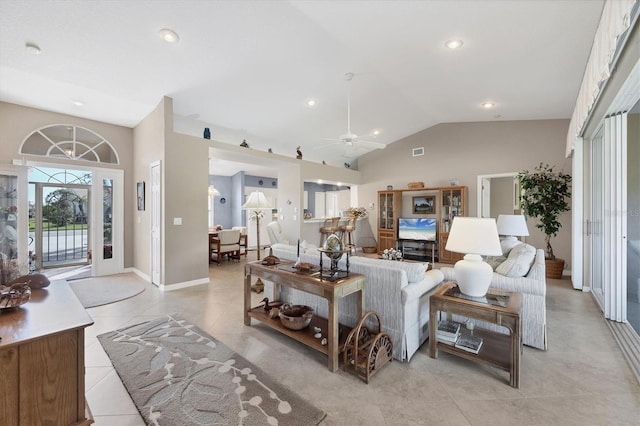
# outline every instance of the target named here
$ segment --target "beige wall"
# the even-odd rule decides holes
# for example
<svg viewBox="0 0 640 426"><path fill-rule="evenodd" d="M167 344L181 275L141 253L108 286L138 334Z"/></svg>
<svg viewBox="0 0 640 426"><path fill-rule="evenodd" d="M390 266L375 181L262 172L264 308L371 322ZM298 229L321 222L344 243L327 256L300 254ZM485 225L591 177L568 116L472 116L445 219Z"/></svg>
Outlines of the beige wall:
<svg viewBox="0 0 640 426"><path fill-rule="evenodd" d="M209 275L207 254L208 234L207 202L208 196L208 145L200 138L174 133L167 133L165 150L164 191L165 256L164 260L166 277L165 284L169 285L174 283L207 280ZM182 218L182 225L174 225L173 220L177 217Z"/></svg>
<svg viewBox="0 0 640 426"><path fill-rule="evenodd" d="M389 145L385 149L373 151L359 158L358 163L363 184L359 189L359 204L363 206L376 203L374 210L370 212L369 220L374 230L377 219L377 192L392 184L395 189L407 188L407 182L422 181L429 187L448 186L450 179L458 179L459 184L469 186L469 216L476 216L477 194L477 175L506 173L527 169L531 170L541 162L556 165L556 169L571 174L571 162L564 157L569 120L533 120L527 121L483 122L473 123L446 123L437 125ZM551 240L555 254L570 263L571 255L571 215L568 211L560 217L562 227L557 237ZM535 222L529 219L528 224L531 235L527 241L539 248L545 248L544 235L535 226ZM412 157L412 148L425 147L425 156Z"/></svg>
<svg viewBox="0 0 640 426"><path fill-rule="evenodd" d="M146 203L144 211L138 211L135 200L136 194L132 194L134 203L131 209L126 211L125 216L130 215L134 217L134 236L133 243L134 261L133 265L137 270L151 279L150 253L151 243L150 229L151 225L151 208L150 165L157 161L163 162L165 141L164 126L164 102L161 102L152 112L133 129L134 140L133 149L133 182L145 182L145 195ZM161 283L164 283L164 275L161 271ZM161 164L162 169L165 164Z"/></svg>
<svg viewBox="0 0 640 426"><path fill-rule="evenodd" d="M133 211L137 219L135 237L136 268L150 277L151 218L150 199L150 165L157 161L161 161L162 186L161 191L162 202L161 233L162 254L161 283L168 290L172 285L196 282L206 282L208 278L207 246L208 242L207 203L208 177L208 146L201 138L173 133L173 108L171 99L165 97L154 111L147 116L135 129L135 164L134 173L138 181L143 180L147 183L147 209L143 212ZM174 225L174 218L181 218L182 225Z"/></svg>
<svg viewBox="0 0 640 426"><path fill-rule="evenodd" d="M130 267L134 265L133 241L133 218L128 212L135 208L135 182L131 174L133 153L133 133L132 129L83 118L6 103L0 101L0 162L9 164L15 159L23 159L40 162L53 162L44 157L30 156L22 156L18 154L22 142L33 130L50 125L63 124L82 126L99 134L111 144L118 154L120 164L116 165L109 164L85 163L90 167L99 167L124 170L124 267ZM77 166L78 162L59 159L55 159L55 164Z"/></svg>

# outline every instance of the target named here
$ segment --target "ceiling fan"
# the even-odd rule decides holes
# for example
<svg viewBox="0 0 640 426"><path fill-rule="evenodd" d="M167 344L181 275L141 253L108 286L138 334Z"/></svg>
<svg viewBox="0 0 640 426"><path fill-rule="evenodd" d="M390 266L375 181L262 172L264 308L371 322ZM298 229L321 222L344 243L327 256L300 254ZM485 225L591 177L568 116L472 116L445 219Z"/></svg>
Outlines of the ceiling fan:
<svg viewBox="0 0 640 426"><path fill-rule="evenodd" d="M322 139L336 141L335 143L316 147L317 148L324 148L324 147L338 144L342 144L349 148L349 152L359 148L368 150L375 149L382 149L386 147L386 145L382 143L360 139L357 135L351 132L350 123L350 101L351 85L350 83L354 76L355 75L350 72L345 74L345 80L349 82L348 88L347 107L347 132L339 136L338 139L324 138Z"/></svg>

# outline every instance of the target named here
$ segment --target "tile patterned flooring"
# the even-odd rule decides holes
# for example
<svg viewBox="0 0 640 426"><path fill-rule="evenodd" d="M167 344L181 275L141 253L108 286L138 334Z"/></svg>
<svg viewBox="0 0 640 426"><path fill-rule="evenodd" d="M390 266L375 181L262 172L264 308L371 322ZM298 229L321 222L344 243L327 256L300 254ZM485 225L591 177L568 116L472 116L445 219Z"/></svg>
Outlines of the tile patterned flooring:
<svg viewBox="0 0 640 426"><path fill-rule="evenodd" d="M428 345L424 344L408 363L392 362L375 376L369 385L341 370L332 374L326 369L326 357L261 325L244 326L242 316L243 259L240 263L225 263L209 267L210 284L164 293L149 283L144 292L132 298L108 305L87 309L96 322L86 332L86 396L97 425L145 425L96 337L102 333L173 312L180 313L327 413L322 425L426 425L443 424L468 425L640 425L640 387L614 340L590 294L575 291L568 280L548 280L547 311L549 350L543 351L524 346L520 390L508 386L508 373L458 358L441 352L436 360L428 358ZM135 274L123 274L133 280L141 280ZM255 304L264 296L253 293ZM255 252L249 252L249 260L255 259Z"/></svg>

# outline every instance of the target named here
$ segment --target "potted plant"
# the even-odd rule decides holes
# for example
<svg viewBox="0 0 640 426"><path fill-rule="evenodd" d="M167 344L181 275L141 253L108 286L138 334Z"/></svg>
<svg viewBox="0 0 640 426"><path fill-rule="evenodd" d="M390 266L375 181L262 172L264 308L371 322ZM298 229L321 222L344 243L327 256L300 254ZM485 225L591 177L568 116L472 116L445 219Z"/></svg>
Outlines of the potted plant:
<svg viewBox="0 0 640 426"><path fill-rule="evenodd" d="M518 175L521 188L521 207L524 214L532 218L537 218L540 222L535 226L545 232L546 251L546 275L550 278L561 278L565 263L563 259L557 259L550 243L551 237L556 236L562 225L559 220L559 216L570 209L569 200L571 196L570 189L571 175L553 171L554 167L547 164L540 163L531 174L528 170L521 171Z"/></svg>

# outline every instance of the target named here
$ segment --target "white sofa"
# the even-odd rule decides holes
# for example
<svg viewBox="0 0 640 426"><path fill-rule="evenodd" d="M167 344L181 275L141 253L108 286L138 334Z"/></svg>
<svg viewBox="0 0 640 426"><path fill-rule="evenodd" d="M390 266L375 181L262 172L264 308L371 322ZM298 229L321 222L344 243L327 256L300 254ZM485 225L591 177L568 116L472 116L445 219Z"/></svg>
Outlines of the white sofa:
<svg viewBox="0 0 640 426"><path fill-rule="evenodd" d="M525 276L513 278L494 272L492 278L491 287L521 293L521 313L522 335L523 344L544 350L547 348L546 316L546 274L544 250L536 249L533 263ZM444 266L441 270L446 281L455 281L455 273L453 268ZM499 331L506 332L506 329L490 324L478 322L483 327Z"/></svg>
<svg viewBox="0 0 640 426"><path fill-rule="evenodd" d="M428 338L429 296L443 280L443 274L437 270L425 271L427 264L383 260L350 256L350 272L363 274L366 278L364 312L372 310L380 315L383 331L392 336L394 359L407 362L423 342ZM282 286L280 295L282 300L292 303L311 306L317 314L324 317L328 317L328 308L326 299ZM356 317L355 295L350 295L340 301L340 323L354 327L360 319ZM297 247L283 244L275 244L271 246L274 255L283 260L297 260ZM315 247L307 248L301 247L301 261L319 265L320 254ZM273 284L265 281L265 293L271 294ZM343 269L347 266L342 259L339 265ZM323 259L323 265L329 265L329 259Z"/></svg>

